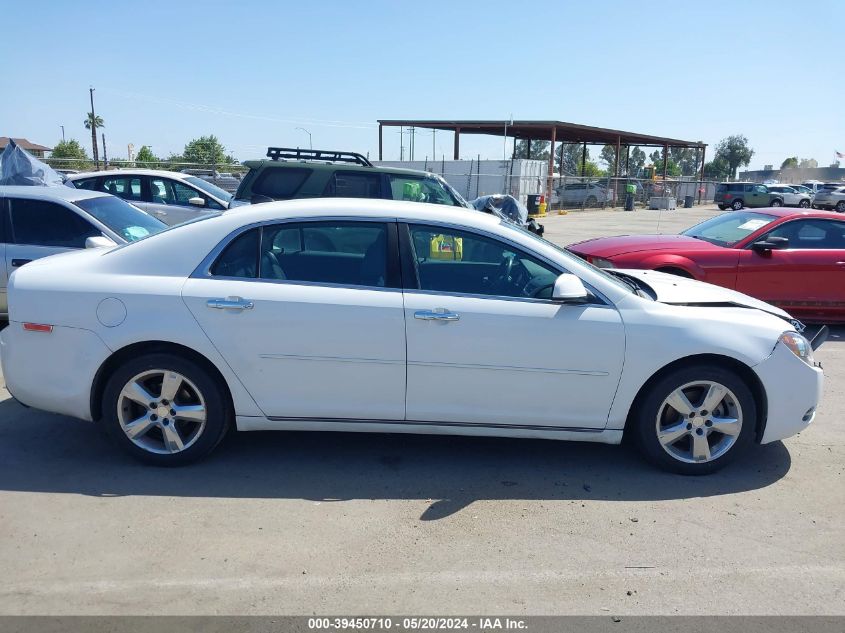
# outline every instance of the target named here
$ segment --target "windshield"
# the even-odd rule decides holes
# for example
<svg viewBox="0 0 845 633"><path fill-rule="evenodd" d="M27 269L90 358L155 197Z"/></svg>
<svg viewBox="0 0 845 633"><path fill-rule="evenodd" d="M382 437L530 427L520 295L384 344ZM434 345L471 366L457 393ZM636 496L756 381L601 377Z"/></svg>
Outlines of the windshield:
<svg viewBox="0 0 845 633"><path fill-rule="evenodd" d="M234 196L214 184L200 178L193 176L185 177L185 181L193 185L216 198L225 202L229 202Z"/></svg>
<svg viewBox="0 0 845 633"><path fill-rule="evenodd" d="M776 216L756 212L740 211L720 215L703 222L688 229L680 234L706 241L720 246L731 247L749 235L775 220Z"/></svg>
<svg viewBox="0 0 845 633"><path fill-rule="evenodd" d="M564 248L550 241L543 238L523 227L513 223L506 219L502 219L501 225L511 230L518 231L519 233L554 249L564 257L567 261L574 262L576 266L585 266L597 273L607 280L623 290L636 293L636 289L629 283L581 258L568 251Z"/></svg>
<svg viewBox="0 0 845 633"><path fill-rule="evenodd" d="M75 201L74 204L95 218L127 242L132 242L165 229L167 225L119 198L112 196L104 196Z"/></svg>
<svg viewBox="0 0 845 633"><path fill-rule="evenodd" d="M421 177L407 175L389 174L390 185L393 199L398 200L412 201L446 205L467 207L469 206L458 193L441 178L433 175L429 175Z"/></svg>

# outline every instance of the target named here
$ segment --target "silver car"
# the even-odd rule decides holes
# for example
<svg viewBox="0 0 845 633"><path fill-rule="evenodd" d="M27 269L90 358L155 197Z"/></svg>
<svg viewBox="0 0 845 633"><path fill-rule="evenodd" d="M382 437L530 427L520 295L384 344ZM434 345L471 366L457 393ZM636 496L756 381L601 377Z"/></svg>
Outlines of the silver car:
<svg viewBox="0 0 845 633"><path fill-rule="evenodd" d="M608 188L596 182L573 182L555 188L552 203L556 204L560 203L564 206L589 207L605 206L612 201L612 195Z"/></svg>
<svg viewBox="0 0 845 633"><path fill-rule="evenodd" d="M841 186L831 186L827 185L817 193L813 201L813 208L819 209L834 210L838 212L845 212L845 185Z"/></svg>
<svg viewBox="0 0 845 633"><path fill-rule="evenodd" d="M783 198L784 206L793 206L803 208L810 208L813 199L809 193L802 193L794 186L778 184L771 184L767 186L770 192L778 193Z"/></svg>
<svg viewBox="0 0 845 633"><path fill-rule="evenodd" d="M0 255L0 318L7 318L7 282L10 275L18 268L33 260L74 249L98 247L131 242L166 228L165 224L118 198L102 193L75 189L70 187L0 186Z"/></svg>
<svg viewBox="0 0 845 633"><path fill-rule="evenodd" d="M67 181L77 188L108 193L120 197L169 225L173 225L200 218L229 208L233 196L219 187L195 175L159 170L137 169L120 169L102 172L92 172L76 174L68 177Z"/></svg>

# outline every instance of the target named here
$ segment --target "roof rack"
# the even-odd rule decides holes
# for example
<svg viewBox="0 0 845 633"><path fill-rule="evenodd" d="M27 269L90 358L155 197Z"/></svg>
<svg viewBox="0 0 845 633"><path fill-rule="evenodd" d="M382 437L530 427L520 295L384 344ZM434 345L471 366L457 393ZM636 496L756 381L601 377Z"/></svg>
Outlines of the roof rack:
<svg viewBox="0 0 845 633"><path fill-rule="evenodd" d="M286 159L305 160L350 163L356 164L367 167L373 167L372 163L364 156L355 152L334 151L277 147L268 147L267 156L273 160Z"/></svg>

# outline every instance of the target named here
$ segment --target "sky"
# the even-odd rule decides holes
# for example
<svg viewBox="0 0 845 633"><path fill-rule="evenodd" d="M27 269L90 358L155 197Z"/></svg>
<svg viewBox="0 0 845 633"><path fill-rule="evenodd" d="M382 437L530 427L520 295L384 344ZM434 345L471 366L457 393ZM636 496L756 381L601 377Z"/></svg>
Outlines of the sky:
<svg viewBox="0 0 845 633"><path fill-rule="evenodd" d="M51 147L61 139L61 129L91 150L90 134L82 124L90 108L88 88L95 87L95 112L103 118L109 157L127 157L127 144L149 145L157 156L180 152L192 138L213 133L240 160L262 157L268 145L309 147L309 131L314 148L358 151L377 158L377 119L550 119L709 143L708 160L720 138L744 133L755 151L751 168L780 164L786 157L815 158L822 167L832 163L834 150L845 153L845 3L841 0L723 0L662 2L609 0L596 4L581 2L427 0L422 2L371 0L318 2L205 0L78 2L0 0L3 52L0 56L0 136L22 137ZM452 135L425 131L416 136L415 159L451 157ZM501 158L502 138L461 136L461 157ZM399 132L385 131L385 160L399 159Z"/></svg>

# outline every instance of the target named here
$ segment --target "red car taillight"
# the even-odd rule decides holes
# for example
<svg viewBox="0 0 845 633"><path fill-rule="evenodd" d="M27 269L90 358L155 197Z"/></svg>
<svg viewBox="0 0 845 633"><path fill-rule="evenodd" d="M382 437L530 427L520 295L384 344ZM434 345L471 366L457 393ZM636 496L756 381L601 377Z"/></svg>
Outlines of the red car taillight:
<svg viewBox="0 0 845 633"><path fill-rule="evenodd" d="M732 194L726 193L723 196L724 199L729 199L733 197Z"/></svg>

